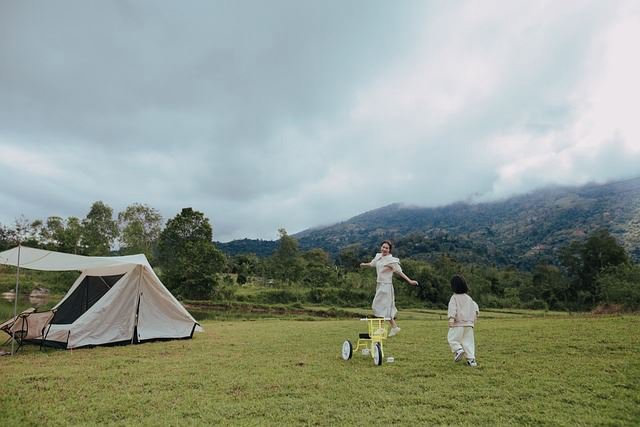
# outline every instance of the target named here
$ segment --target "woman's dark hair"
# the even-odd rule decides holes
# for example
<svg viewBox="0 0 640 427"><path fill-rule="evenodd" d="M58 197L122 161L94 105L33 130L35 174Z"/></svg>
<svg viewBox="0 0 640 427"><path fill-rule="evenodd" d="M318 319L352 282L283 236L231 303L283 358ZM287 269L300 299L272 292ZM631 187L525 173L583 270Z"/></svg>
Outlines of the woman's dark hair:
<svg viewBox="0 0 640 427"><path fill-rule="evenodd" d="M451 279L451 287L454 293L459 294L463 294L468 292L469 290L468 286L466 281L462 275L454 275Z"/></svg>
<svg viewBox="0 0 640 427"><path fill-rule="evenodd" d="M388 240L383 240L380 245L381 246L386 243L389 247L390 252L391 251L393 247L392 243Z"/></svg>

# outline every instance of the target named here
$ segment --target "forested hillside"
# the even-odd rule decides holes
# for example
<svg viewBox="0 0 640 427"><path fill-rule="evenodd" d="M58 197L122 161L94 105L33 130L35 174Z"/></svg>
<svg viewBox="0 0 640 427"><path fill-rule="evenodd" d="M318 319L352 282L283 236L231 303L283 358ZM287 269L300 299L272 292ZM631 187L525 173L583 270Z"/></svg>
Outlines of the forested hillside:
<svg viewBox="0 0 640 427"><path fill-rule="evenodd" d="M453 274L462 274L473 284L472 293L482 307L590 310L602 305L614 305L616 310L637 310L640 306L640 268L628 255L638 256L638 223L640 179L601 186L589 186L577 189L549 189L499 202L482 204L459 204L431 209L393 205L363 214L343 223L290 236L281 228L279 241L242 240L218 246L213 241L213 227L204 214L188 206L164 224L155 208L139 204L130 205L115 218L112 208L102 201L93 203L85 219L52 217L33 220L17 220L14 228L0 225L0 251L21 243L26 246L82 255L99 255L144 253L171 292L182 299L255 304L318 304L339 307L364 307L369 306L375 277L370 270L361 268L361 262L371 259L383 238L394 239L393 254L402 258L403 272L421 283L419 289L404 285L396 287L396 297L403 306L445 307L451 294L449 282ZM43 272L37 275L23 274L23 289L45 288L58 293L65 292L71 281L65 276ZM10 291L18 272L11 267L0 266L0 291ZM221 250L230 247L245 253L225 255Z"/></svg>
<svg viewBox="0 0 640 427"><path fill-rule="evenodd" d="M273 241L257 239L240 239L224 243L216 242L216 245L225 253L229 255L246 254L254 254L263 257L272 255L278 247L278 241Z"/></svg>
<svg viewBox="0 0 640 427"><path fill-rule="evenodd" d="M629 180L601 185L589 185L577 188L560 187L546 189L492 203L459 203L437 208L427 208L394 204L359 215L348 220L328 227L308 230L295 235L302 249L320 247L335 255L350 245L357 244L371 252L383 238L394 239L397 249L394 253L401 256L432 260L445 253L465 262L480 262L505 266L510 265L528 269L539 263L548 263L556 260L558 249L573 240L580 240L597 229L605 228L618 239L633 259L640 260L640 177Z"/></svg>

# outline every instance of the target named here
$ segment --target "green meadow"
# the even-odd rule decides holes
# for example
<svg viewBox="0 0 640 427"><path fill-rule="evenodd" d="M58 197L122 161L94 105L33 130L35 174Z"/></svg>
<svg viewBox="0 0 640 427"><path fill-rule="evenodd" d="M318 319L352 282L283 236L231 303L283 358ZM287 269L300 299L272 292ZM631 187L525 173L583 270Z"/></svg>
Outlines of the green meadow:
<svg viewBox="0 0 640 427"><path fill-rule="evenodd" d="M425 310L401 311L401 334L385 341L385 356L393 356L396 361L375 367L370 356L355 354L350 361L343 361L339 353L344 339L354 340L367 328L357 319L302 320L294 318L266 318L250 320L203 320L205 332L196 334L193 340L157 342L131 346L90 348L69 351L23 347L17 355L0 358L3 386L0 396L0 419L4 426L47 425L412 425L640 425L640 315L592 316L519 311L484 312L476 328L478 368L454 363L446 341L447 326L442 312Z"/></svg>

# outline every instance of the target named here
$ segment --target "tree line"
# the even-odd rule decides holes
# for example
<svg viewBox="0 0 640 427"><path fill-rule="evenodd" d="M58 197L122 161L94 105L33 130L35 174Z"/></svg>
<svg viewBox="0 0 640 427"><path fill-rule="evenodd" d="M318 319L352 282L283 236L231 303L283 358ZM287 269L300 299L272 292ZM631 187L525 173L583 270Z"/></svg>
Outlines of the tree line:
<svg viewBox="0 0 640 427"><path fill-rule="evenodd" d="M305 303L366 307L372 298L375 285L375 272L359 268L359 263L371 259L379 248L355 244L342 248L336 257L321 249L300 250L297 240L280 228L276 251L268 257L251 254L226 255L213 243L213 228L205 214L187 207L163 224L163 218L155 208L133 203L115 217L111 207L99 201L94 203L84 219L52 217L43 220L30 221L21 216L12 227L0 225L0 251L19 243L28 246L90 256L122 255L144 253L169 289L178 296L185 299L244 300L267 303ZM471 285L471 294L483 307L576 310L589 310L601 304L618 304L629 309L638 309L640 305L640 266L633 263L623 248L607 230L602 229L562 247L553 262L539 264L530 270L458 261L455 257L444 254L433 260L402 258L402 265L407 274L420 282L422 286L415 288L396 283L396 292L400 304L444 308L450 296L449 279L453 274L463 273ZM397 253L402 254L411 240L397 242ZM259 290L249 294L240 292L241 288L251 286Z"/></svg>
<svg viewBox="0 0 640 427"><path fill-rule="evenodd" d="M84 218L51 216L44 220L30 220L22 216L15 221L14 228L0 224L0 250L16 245L19 241L22 245L75 254L93 256L107 256L113 253L113 249L116 245L120 248L115 252L122 254L144 253L149 258L153 258L162 227L162 217L156 209L143 204L133 204L129 206L114 219L113 209L100 200L91 205L90 210Z"/></svg>

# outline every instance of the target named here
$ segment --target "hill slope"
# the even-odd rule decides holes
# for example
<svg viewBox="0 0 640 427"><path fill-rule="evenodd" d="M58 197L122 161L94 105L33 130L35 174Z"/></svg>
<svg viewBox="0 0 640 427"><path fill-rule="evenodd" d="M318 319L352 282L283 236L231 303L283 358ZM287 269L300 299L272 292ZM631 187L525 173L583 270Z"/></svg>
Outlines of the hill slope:
<svg viewBox="0 0 640 427"><path fill-rule="evenodd" d="M344 247L355 244L372 253L382 239L392 239L396 244L395 255L431 259L447 253L462 261L519 266L527 269L541 261L552 262L558 249L572 240L582 238L598 228L607 228L623 245L635 261L640 261L640 178L627 180L601 185L588 185L580 187L558 187L545 189L491 203L460 203L434 208L413 207L394 204L367 212L340 223L325 227L306 230L293 236L299 241L301 249L320 247L335 255ZM269 242L270 250L274 249L273 242Z"/></svg>
<svg viewBox="0 0 640 427"><path fill-rule="evenodd" d="M601 185L591 185L575 188L550 188L496 202L475 204L459 203L437 208L410 207L394 204L359 215L348 220L325 228L307 230L296 235L302 248L320 247L333 253L350 244L358 243L367 248L376 246L382 238L390 238L396 241L399 255L429 258L447 252L465 260L528 266L540 260L555 257L555 251L571 240L581 238L599 228L607 228L619 240L634 259L640 260L640 177L629 180Z"/></svg>

